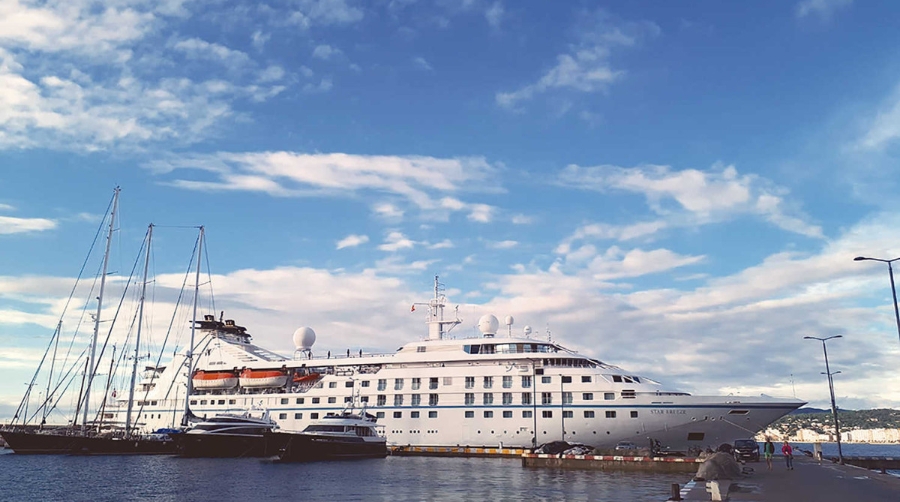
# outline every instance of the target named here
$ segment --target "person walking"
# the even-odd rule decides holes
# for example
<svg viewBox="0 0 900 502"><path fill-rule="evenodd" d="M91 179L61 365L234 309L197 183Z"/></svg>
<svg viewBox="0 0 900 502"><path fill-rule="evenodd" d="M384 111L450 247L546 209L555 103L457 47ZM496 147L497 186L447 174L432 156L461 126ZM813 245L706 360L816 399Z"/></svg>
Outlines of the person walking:
<svg viewBox="0 0 900 502"><path fill-rule="evenodd" d="M782 452L785 458L786 464L788 470L793 470L793 451L791 446L786 439L782 447Z"/></svg>
<svg viewBox="0 0 900 502"><path fill-rule="evenodd" d="M766 440L763 447L764 455L767 466L767 470L773 470L773 457L775 450L774 444L772 443L770 438L766 436Z"/></svg>

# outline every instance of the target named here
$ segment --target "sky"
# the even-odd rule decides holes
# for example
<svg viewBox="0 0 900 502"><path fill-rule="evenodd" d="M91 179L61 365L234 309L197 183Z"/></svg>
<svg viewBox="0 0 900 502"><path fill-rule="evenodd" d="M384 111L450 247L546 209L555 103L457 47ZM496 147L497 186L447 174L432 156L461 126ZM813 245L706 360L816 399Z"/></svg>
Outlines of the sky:
<svg viewBox="0 0 900 502"><path fill-rule="evenodd" d="M795 396L825 409L830 403L821 343L803 337L843 336L827 343L840 408L900 407L900 342L885 263L853 261L859 255L888 259L900 256L898 197L900 138L900 4L886 1L818 0L755 2L551 2L495 0L338 0L242 1L138 0L0 0L0 417L12 415L46 346L116 186L121 187L111 292L120 289L150 223L158 224L152 273L162 301L182 282L199 224L205 226L208 260L205 287L214 290L216 308L246 327L260 346L291 355L295 328L311 326L319 336L314 350L388 352L426 335L423 314L409 305L430 299L436 274L463 321L450 335L473 336L480 315L513 316L515 334L531 325L534 335L694 394ZM148 308L156 322L150 335L162 339L169 301Z"/></svg>

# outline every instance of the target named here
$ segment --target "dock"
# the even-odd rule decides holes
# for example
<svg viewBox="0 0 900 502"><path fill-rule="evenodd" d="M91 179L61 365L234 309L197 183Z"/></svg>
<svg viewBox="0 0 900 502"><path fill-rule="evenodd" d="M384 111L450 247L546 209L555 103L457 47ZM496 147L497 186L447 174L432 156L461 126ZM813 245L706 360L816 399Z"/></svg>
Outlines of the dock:
<svg viewBox="0 0 900 502"><path fill-rule="evenodd" d="M523 467L544 467L564 469L582 469L608 471L634 471L664 473L680 472L693 474L697 471L703 460L692 457L660 457L605 455L562 455L525 453L521 455Z"/></svg>
<svg viewBox="0 0 900 502"><path fill-rule="evenodd" d="M794 470L788 470L782 457L776 455L772 471L768 471L764 461L745 464L753 469L753 473L743 479L735 480L723 500L735 501L786 502L809 501L832 502L855 501L878 502L895 502L900 500L900 478L890 475L850 465L840 465L826 460L820 463L809 457L794 457ZM682 488L680 498L686 502L710 501L711 497L704 481L691 481Z"/></svg>
<svg viewBox="0 0 900 502"><path fill-rule="evenodd" d="M465 447L460 446L456 447L428 447L410 446L390 445L389 450L390 454L396 456L433 456L456 457L499 457L506 458L519 457L530 450L519 448Z"/></svg>

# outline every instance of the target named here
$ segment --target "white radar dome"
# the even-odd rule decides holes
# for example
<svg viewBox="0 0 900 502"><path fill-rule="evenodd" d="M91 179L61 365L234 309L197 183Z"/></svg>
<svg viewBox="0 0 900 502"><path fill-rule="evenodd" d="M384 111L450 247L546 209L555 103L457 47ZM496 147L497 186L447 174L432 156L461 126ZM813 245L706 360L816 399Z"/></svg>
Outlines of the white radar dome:
<svg viewBox="0 0 900 502"><path fill-rule="evenodd" d="M514 320L513 316L506 316L505 320L505 324L508 326L510 326L514 324Z"/></svg>
<svg viewBox="0 0 900 502"><path fill-rule="evenodd" d="M495 335L499 327L499 320L494 315L488 314L481 317L478 324L479 329L483 335Z"/></svg>
<svg viewBox="0 0 900 502"><path fill-rule="evenodd" d="M293 341L297 350L310 350L316 340L316 335L313 329L308 327L303 327L296 330L293 335Z"/></svg>
<svg viewBox="0 0 900 502"><path fill-rule="evenodd" d="M523 332L526 337L528 337L532 334L532 330L531 326L526 325L523 329Z"/></svg>

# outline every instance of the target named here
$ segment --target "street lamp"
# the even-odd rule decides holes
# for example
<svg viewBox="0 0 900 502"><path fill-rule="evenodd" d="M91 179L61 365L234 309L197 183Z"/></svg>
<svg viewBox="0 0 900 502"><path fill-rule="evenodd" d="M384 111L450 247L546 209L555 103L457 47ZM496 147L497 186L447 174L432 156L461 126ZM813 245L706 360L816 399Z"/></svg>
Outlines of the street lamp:
<svg viewBox="0 0 900 502"><path fill-rule="evenodd" d="M835 398L832 375L840 372L831 373L828 361L827 354L826 341L831 339L842 338L842 335L835 335L827 338L821 338L809 336L804 336L804 339L808 339L821 341L823 346L823 350L826 367L826 372L828 379L835 431L838 452L839 462L840 464L844 464L842 453L840 434Z"/></svg>
<svg viewBox="0 0 900 502"><path fill-rule="evenodd" d="M900 336L900 310L898 310L897 297L894 281L891 262L900 260L900 257L889 260L859 256L853 259L856 261L876 261L883 262L888 264L890 280L893 298L893 302L895 313L895 317L898 330L898 336Z"/></svg>

